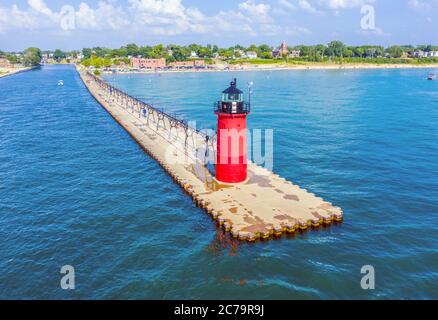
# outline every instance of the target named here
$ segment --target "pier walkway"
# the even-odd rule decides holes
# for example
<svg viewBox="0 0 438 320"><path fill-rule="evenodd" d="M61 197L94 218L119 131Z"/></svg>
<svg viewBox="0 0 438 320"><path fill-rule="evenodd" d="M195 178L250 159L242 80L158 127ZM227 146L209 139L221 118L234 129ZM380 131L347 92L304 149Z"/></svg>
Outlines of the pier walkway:
<svg viewBox="0 0 438 320"><path fill-rule="evenodd" d="M331 224L333 222L341 222L343 218L342 210L312 193L257 165L248 162L248 175L249 179L246 183L232 186L217 183L204 165L205 157L211 157L215 150L215 137L211 137L189 126L183 121L175 118L138 99L130 96L88 72L78 69L79 74L89 91L108 112L137 142L148 154L158 161L167 173L191 196L198 206L204 208L221 227L239 240L254 241L258 239L266 239Z"/></svg>

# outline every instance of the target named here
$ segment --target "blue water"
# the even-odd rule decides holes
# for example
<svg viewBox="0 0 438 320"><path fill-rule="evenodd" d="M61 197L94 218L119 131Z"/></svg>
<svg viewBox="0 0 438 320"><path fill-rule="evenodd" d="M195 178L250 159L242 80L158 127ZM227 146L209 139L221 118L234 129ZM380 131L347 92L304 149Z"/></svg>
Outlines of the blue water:
<svg viewBox="0 0 438 320"><path fill-rule="evenodd" d="M274 128L274 171L344 209L345 221L340 225L279 240L252 244L237 244L223 236L214 223L136 144L92 98L71 66L50 66L0 80L0 298L88 298L173 299L224 298L337 299L438 298L438 82L424 80L428 70L287 71L267 72L158 74L106 76L108 80L129 92L187 118L197 120L199 127L213 127L215 120L211 105L235 74L242 88L247 81L254 81L250 128ZM67 291L60 289L61 267L68 264L75 267L76 290ZM362 265L373 265L376 273L375 290L363 290L360 285ZM64 79L65 87L56 86L59 79Z"/></svg>

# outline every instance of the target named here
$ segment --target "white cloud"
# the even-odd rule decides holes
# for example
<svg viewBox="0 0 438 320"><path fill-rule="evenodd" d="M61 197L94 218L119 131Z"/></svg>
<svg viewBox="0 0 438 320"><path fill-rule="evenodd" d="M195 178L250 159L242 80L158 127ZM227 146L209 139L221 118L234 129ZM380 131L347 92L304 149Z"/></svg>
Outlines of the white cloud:
<svg viewBox="0 0 438 320"><path fill-rule="evenodd" d="M374 2L374 0L319 0L319 3L332 9L342 9L358 7Z"/></svg>
<svg viewBox="0 0 438 320"><path fill-rule="evenodd" d="M147 12L152 16L156 16L179 17L183 18L187 15L185 13L186 9L182 4L181 0L127 0L133 10L137 10L143 12Z"/></svg>
<svg viewBox="0 0 438 320"><path fill-rule="evenodd" d="M278 2L280 6L285 8L286 9L291 10L295 10L296 8L295 4L294 4L289 0L279 0Z"/></svg>
<svg viewBox="0 0 438 320"><path fill-rule="evenodd" d="M221 11L211 15L206 15L197 8L186 7L181 0L127 0L123 5L118 5L116 0L100 0L97 4L91 5L84 1L74 8L75 27L64 34L74 34L75 30L91 31L110 30L131 35L170 36L185 34L209 34L217 36L234 36L238 34L251 36L262 35L270 36L284 34L293 30L299 30L299 27L278 24L271 16L272 10L270 5L261 1L253 0L243 0L232 9ZM61 32L61 23L64 19L62 12L56 12L47 5L44 0L28 0L25 8L19 8L16 4L8 7L0 5L0 33L12 30L47 30L53 34ZM292 8L290 0L279 0L282 4ZM308 0L300 0L302 7ZM307 10L311 10L309 6Z"/></svg>
<svg viewBox="0 0 438 320"><path fill-rule="evenodd" d="M46 15L39 11L34 8L30 7L29 10L22 10L15 4L10 7L0 7L0 31L23 29L32 30L45 28L51 26L53 23L52 19L47 19Z"/></svg>
<svg viewBox="0 0 438 320"><path fill-rule="evenodd" d="M152 34L163 35L174 35L186 33L203 33L207 32L206 25L205 27L206 18L203 13L196 8L187 8L183 5L181 0L128 0L129 5L128 10L132 19L134 28L140 28L147 27Z"/></svg>
<svg viewBox="0 0 438 320"><path fill-rule="evenodd" d="M262 15L260 16L267 15L270 9L270 6L262 3L258 4L253 0L248 0L244 2L239 4L239 8L244 11L246 11L251 14L255 16Z"/></svg>
<svg viewBox="0 0 438 320"><path fill-rule="evenodd" d="M428 5L422 1L418 0L409 0L409 5L410 5L416 8L424 8L428 7Z"/></svg>
<svg viewBox="0 0 438 320"><path fill-rule="evenodd" d="M293 36L299 36L307 34L311 34L311 32L309 29L302 27L286 27L285 30L284 29L286 35Z"/></svg>
<svg viewBox="0 0 438 320"><path fill-rule="evenodd" d="M384 31L382 28L378 27L376 27L376 28L368 30L362 30L361 33L366 36L373 36L373 37L377 36L384 37L388 37L392 36L392 34Z"/></svg>
<svg viewBox="0 0 438 320"><path fill-rule="evenodd" d="M313 13L317 13L319 11L315 8L314 8L310 2L306 0L299 0L298 2L298 6L302 9L307 12Z"/></svg>
<svg viewBox="0 0 438 320"><path fill-rule="evenodd" d="M253 0L248 0L239 4L239 8L241 12L247 15L252 19L255 21L263 22L261 23L272 21L272 20L269 14L270 10L270 5L265 4L261 3L257 3Z"/></svg>
<svg viewBox="0 0 438 320"><path fill-rule="evenodd" d="M122 7L116 7L112 4L108 2L103 1L99 1L96 8L91 8L88 4L84 2L80 3L78 10L75 13L77 28L85 30L117 30L127 26L130 24L129 20L127 16Z"/></svg>
<svg viewBox="0 0 438 320"><path fill-rule="evenodd" d="M53 20L55 22L59 20L59 14L54 13L45 3L43 0L28 0L28 4L31 9L38 13L46 16Z"/></svg>

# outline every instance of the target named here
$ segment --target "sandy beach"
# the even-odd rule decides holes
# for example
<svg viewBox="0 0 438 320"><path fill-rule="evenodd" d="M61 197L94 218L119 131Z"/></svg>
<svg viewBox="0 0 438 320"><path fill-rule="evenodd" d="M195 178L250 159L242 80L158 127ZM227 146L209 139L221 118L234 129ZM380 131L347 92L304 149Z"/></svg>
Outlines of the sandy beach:
<svg viewBox="0 0 438 320"><path fill-rule="evenodd" d="M25 67L27 68L0 68L0 78L8 76L22 72L23 72L33 69L29 67Z"/></svg>
<svg viewBox="0 0 438 320"><path fill-rule="evenodd" d="M165 73L179 73L202 72L225 72L248 71L270 71L293 70L350 70L373 69L438 69L438 64L361 64L302 64L298 65L288 64L268 64L266 65L229 65L226 67L214 67L207 69L180 69L158 70L147 70L147 69L139 71L137 70L123 69L115 72L124 74ZM107 74L114 73L111 71L102 71L102 73Z"/></svg>

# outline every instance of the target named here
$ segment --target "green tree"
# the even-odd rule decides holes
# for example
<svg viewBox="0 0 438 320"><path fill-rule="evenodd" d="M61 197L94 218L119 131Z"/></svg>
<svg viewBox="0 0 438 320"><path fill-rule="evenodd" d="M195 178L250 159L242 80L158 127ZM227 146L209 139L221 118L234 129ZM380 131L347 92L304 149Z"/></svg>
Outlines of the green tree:
<svg viewBox="0 0 438 320"><path fill-rule="evenodd" d="M138 46L135 44L128 44L125 49L128 56L136 56L140 55L140 51Z"/></svg>
<svg viewBox="0 0 438 320"><path fill-rule="evenodd" d="M124 47L120 47L122 48L112 50L110 54L110 56L114 58L115 57L128 57L128 52L127 48Z"/></svg>
<svg viewBox="0 0 438 320"><path fill-rule="evenodd" d="M364 56L365 52L365 50L361 47L355 47L354 52L355 55L361 58Z"/></svg>
<svg viewBox="0 0 438 320"><path fill-rule="evenodd" d="M265 44L263 44L258 47L258 48L260 52L260 54L268 52L270 53L272 52L272 48L269 46Z"/></svg>
<svg viewBox="0 0 438 320"><path fill-rule="evenodd" d="M42 56L41 50L38 48L32 47L25 49L23 56L23 64L26 66L35 66L39 64L41 62Z"/></svg>
<svg viewBox="0 0 438 320"><path fill-rule="evenodd" d="M270 52L263 52L260 54L260 58L265 59L271 59L272 57L272 53Z"/></svg>
<svg viewBox="0 0 438 320"><path fill-rule="evenodd" d="M59 62L64 59L66 58L66 56L65 52L61 51L60 49L56 49L54 53L53 58L58 62Z"/></svg>
<svg viewBox="0 0 438 320"><path fill-rule="evenodd" d="M344 52L344 56L347 57L353 57L354 53L352 49L350 48L346 49Z"/></svg>
<svg viewBox="0 0 438 320"><path fill-rule="evenodd" d="M13 64L17 64L19 61L16 55L10 54L6 54L6 57L9 62Z"/></svg>
<svg viewBox="0 0 438 320"><path fill-rule="evenodd" d="M111 50L106 48L98 47L94 47L92 50L92 54L97 55L95 56L100 57L102 58L108 55L109 56L111 52Z"/></svg>
<svg viewBox="0 0 438 320"><path fill-rule="evenodd" d="M393 58L400 58L403 54L403 49L399 46L392 46L388 48L387 48L386 52Z"/></svg>
<svg viewBox="0 0 438 320"><path fill-rule="evenodd" d="M326 54L327 56L336 57L340 57L344 56L344 52L346 47L341 41L333 41L329 43L326 50Z"/></svg>
<svg viewBox="0 0 438 320"><path fill-rule="evenodd" d="M89 59L91 57L92 53L92 49L90 48L86 48L82 49L82 54L84 57L84 59Z"/></svg>

